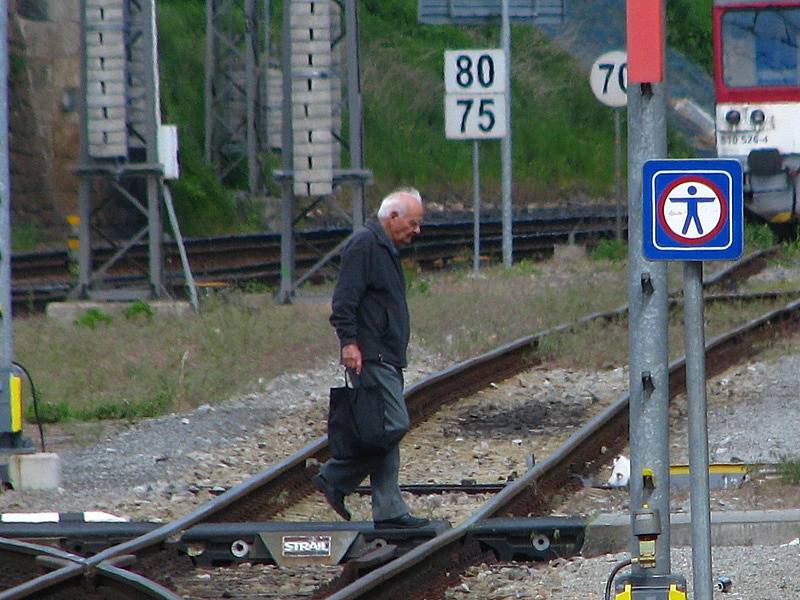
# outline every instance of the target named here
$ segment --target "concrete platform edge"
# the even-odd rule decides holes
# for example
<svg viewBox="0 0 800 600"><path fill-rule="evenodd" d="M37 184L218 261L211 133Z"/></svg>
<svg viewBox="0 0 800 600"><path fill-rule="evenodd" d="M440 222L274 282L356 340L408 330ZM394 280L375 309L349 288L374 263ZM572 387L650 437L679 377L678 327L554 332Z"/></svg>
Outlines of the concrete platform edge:
<svg viewBox="0 0 800 600"><path fill-rule="evenodd" d="M711 528L712 546L775 546L788 543L800 536L800 509L789 509L785 510L733 511L711 512ZM588 557L604 554L630 551L631 532L629 513L600 514L587 524L585 540L581 555ZM687 513L673 513L671 517L671 546L676 547L691 546L691 516Z"/></svg>

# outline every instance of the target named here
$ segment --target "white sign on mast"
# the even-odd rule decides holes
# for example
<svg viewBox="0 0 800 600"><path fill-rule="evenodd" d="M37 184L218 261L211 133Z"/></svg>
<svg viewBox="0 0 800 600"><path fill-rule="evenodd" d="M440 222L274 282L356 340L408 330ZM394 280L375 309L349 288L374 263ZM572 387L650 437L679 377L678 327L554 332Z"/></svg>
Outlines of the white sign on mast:
<svg viewBox="0 0 800 600"><path fill-rule="evenodd" d="M445 51L444 71L445 81L445 133L447 139L465 140L496 139L505 137L507 129L506 119L505 60L503 49L490 49L486 50L465 50Z"/></svg>
<svg viewBox="0 0 800 600"><path fill-rule="evenodd" d="M594 61L590 73L590 86L597 99L607 106L618 108L626 106L627 102L627 55L624 51L614 50L603 54Z"/></svg>

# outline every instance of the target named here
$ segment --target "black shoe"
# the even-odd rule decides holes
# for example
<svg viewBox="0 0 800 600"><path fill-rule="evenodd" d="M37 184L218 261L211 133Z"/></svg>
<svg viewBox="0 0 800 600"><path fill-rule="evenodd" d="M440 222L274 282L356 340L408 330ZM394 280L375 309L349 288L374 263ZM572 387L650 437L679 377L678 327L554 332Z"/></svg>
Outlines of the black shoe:
<svg viewBox="0 0 800 600"><path fill-rule="evenodd" d="M416 517L412 516L409 512L396 518L375 521L373 526L377 529L402 529L417 528L425 526L430 523L429 519Z"/></svg>
<svg viewBox="0 0 800 600"><path fill-rule="evenodd" d="M317 474L312 477L312 481L317 490L323 494L327 502L336 513L346 521L351 521L351 515L344 503L344 494L338 491L325 480L321 474Z"/></svg>

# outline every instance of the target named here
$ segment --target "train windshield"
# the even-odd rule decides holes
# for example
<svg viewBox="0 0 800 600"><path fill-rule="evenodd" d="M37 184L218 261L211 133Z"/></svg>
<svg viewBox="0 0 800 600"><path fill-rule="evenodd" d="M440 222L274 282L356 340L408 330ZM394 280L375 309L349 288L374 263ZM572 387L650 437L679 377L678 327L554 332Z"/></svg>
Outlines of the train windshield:
<svg viewBox="0 0 800 600"><path fill-rule="evenodd" d="M723 80L725 85L732 88L755 87L795 87L800 85L800 78L798 48L800 40L800 8L768 8L749 10L729 10L722 17Z"/></svg>

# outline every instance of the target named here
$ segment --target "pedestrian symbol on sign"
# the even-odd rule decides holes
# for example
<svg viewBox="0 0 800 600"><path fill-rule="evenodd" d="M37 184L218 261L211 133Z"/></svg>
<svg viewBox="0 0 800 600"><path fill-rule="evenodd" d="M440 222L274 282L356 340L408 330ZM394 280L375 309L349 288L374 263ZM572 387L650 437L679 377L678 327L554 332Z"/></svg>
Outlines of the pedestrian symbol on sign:
<svg viewBox="0 0 800 600"><path fill-rule="evenodd" d="M648 160L643 167L643 244L645 257L651 260L731 260L739 257L743 249L743 215L742 170L739 161L727 159L690 159L668 160Z"/></svg>
<svg viewBox="0 0 800 600"><path fill-rule="evenodd" d="M677 241L689 244L699 244L715 236L724 224L727 216L726 204L722 199L722 194L714 183L702 177L693 176L680 178L668 185L659 200L658 209L658 216L666 233Z"/></svg>

